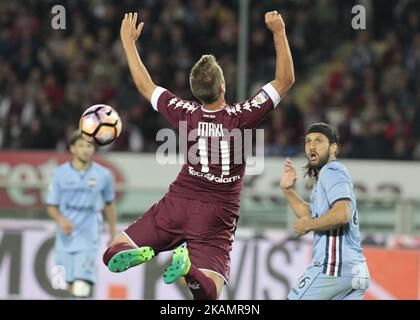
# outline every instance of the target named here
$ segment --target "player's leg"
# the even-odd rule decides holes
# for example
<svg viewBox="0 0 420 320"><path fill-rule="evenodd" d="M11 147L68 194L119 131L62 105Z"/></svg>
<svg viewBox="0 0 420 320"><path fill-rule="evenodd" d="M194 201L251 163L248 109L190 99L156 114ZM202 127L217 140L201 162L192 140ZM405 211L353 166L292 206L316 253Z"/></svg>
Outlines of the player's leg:
<svg viewBox="0 0 420 320"><path fill-rule="evenodd" d="M92 295L93 291L92 289L94 284L91 282L84 279L76 279L73 283L71 287L71 294L74 298L83 299L90 298Z"/></svg>
<svg viewBox="0 0 420 320"><path fill-rule="evenodd" d="M210 270L200 270L196 265L191 262L187 248L183 245L174 250L171 264L164 270L164 283L169 284L174 283L183 277L195 300L215 300L219 298L225 282L224 278L220 275Z"/></svg>
<svg viewBox="0 0 420 320"><path fill-rule="evenodd" d="M171 265L164 271L164 279L165 283L173 283L180 277L184 277L194 298L202 300L209 299L214 300L219 298L229 273L230 253L238 215L238 209L228 209L218 205L194 200L190 200L186 211L182 216L188 249L182 247L175 249Z"/></svg>
<svg viewBox="0 0 420 320"><path fill-rule="evenodd" d="M96 259L98 254L98 250L93 248L94 249L84 250L80 251L73 254L73 258L74 264L73 268L74 270L74 280L72 284L72 288L71 292L73 297L78 298L89 298L92 296L94 283L96 282Z"/></svg>
<svg viewBox="0 0 420 320"><path fill-rule="evenodd" d="M67 284L67 291L68 291L70 295L72 295L73 285L75 279L74 274L74 255L65 251L56 249L55 252L55 264L61 268L62 268L64 279Z"/></svg>
<svg viewBox="0 0 420 320"><path fill-rule="evenodd" d="M111 245L106 251L103 256L103 262L113 272L121 272L150 260L161 251L169 250L182 243L182 231L174 229L170 214L182 209L182 204L176 203L165 196L156 204L126 229Z"/></svg>
<svg viewBox="0 0 420 320"><path fill-rule="evenodd" d="M103 256L104 263L108 266L109 270L113 272L122 272L130 268L151 260L155 255L153 248L146 246L139 247L123 232L119 237L114 240L106 251Z"/></svg>

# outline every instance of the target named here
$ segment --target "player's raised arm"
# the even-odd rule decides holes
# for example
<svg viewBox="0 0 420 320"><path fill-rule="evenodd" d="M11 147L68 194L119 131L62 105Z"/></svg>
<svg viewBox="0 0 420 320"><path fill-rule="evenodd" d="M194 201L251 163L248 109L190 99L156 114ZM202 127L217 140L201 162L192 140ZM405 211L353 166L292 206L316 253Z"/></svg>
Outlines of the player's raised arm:
<svg viewBox="0 0 420 320"><path fill-rule="evenodd" d="M284 172L281 178L280 183L280 187L293 211L298 218L306 217L311 218L311 212L309 204L300 197L293 189L294 186L297 179L296 171L292 161L289 159L287 159L284 168Z"/></svg>
<svg viewBox="0 0 420 320"><path fill-rule="evenodd" d="M121 25L120 34L122 43L128 62L129 68L135 84L139 92L150 102L153 92L156 87L151 78L138 53L135 42L140 36L144 23L141 21L137 27L137 13L129 13L125 15Z"/></svg>
<svg viewBox="0 0 420 320"><path fill-rule="evenodd" d="M286 35L285 24L280 14L276 11L265 13L265 22L268 28L273 32L276 54L276 66L275 79L271 83L281 97L291 88L295 81L293 60Z"/></svg>

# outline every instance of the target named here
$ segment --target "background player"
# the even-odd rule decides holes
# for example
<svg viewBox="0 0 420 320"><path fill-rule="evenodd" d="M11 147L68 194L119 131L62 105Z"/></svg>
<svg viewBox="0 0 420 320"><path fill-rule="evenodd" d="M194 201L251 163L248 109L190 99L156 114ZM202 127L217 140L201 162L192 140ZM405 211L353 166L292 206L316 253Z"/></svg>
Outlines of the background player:
<svg viewBox="0 0 420 320"><path fill-rule="evenodd" d="M96 274L96 260L99 248L99 238L100 224L102 220L101 211L105 202L105 210L110 230L110 243L115 237L116 219L115 194L113 188L112 175L106 168L92 161L95 150L95 146L83 139L78 130L69 138L70 150L73 156L72 160L61 165L54 172L47 199L47 212L58 224L55 246L55 256L57 265L64 267L66 281L69 285L69 291L74 297L85 298L89 297L92 292L91 288L95 282Z"/></svg>
<svg viewBox="0 0 420 320"><path fill-rule="evenodd" d="M289 204L299 219L295 223L295 231L298 237L314 230L314 239L312 263L296 284L288 295L288 299L363 299L370 282L370 278L365 258L361 249L357 206L352 181L344 165L336 160L338 149L338 139L335 130L323 123L318 123L311 126L306 133L305 152L308 159L305 175L315 184L310 197L310 203L305 202L293 189L296 179L296 171L292 162L287 158L284 171L280 184L281 188Z"/></svg>
<svg viewBox="0 0 420 320"><path fill-rule="evenodd" d="M169 192L147 212L131 225L123 233L104 254L104 262L112 272L120 272L151 259L157 253L175 248L186 241L187 247L178 247L174 252L172 263L164 272L164 281L171 284L184 276L195 299L215 299L219 297L223 287L229 278L230 253L239 213L239 201L246 161L238 161L233 147L242 136L243 130L255 128L264 117L277 106L281 98L294 83L294 74L293 63L286 35L284 22L276 10L265 15L265 23L273 33L276 52L276 64L275 79L266 85L254 96L250 99L232 106L227 105L225 99L226 87L222 70L213 56L205 54L193 67L190 74L190 85L192 92L201 103L183 100L164 88L155 85L140 58L135 45L143 27L143 22L137 26L137 13L126 14L121 27L121 39L135 85L141 94L150 101L154 109L166 118L173 127L178 129L184 124L188 132L188 158L175 182L171 184ZM228 134L234 129L240 129L241 135L233 137ZM210 140L216 140L216 145L210 146Z"/></svg>

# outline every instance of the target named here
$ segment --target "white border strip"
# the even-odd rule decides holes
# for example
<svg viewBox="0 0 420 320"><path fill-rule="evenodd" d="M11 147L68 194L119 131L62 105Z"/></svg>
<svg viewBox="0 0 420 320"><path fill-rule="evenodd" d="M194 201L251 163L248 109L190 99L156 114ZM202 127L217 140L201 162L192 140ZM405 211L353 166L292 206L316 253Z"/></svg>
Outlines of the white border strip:
<svg viewBox="0 0 420 320"><path fill-rule="evenodd" d="M218 275L219 276L224 280L225 284L229 284L228 283L224 276L217 272L212 270L201 268L197 268L202 271L207 271Z"/></svg>
<svg viewBox="0 0 420 320"><path fill-rule="evenodd" d="M135 248L139 248L137 244L123 231L122 234L124 235L130 240L131 244L135 246Z"/></svg>
<svg viewBox="0 0 420 320"><path fill-rule="evenodd" d="M153 92L151 98L151 104L154 110L158 112L158 100L163 92L167 90L161 87L156 87Z"/></svg>
<svg viewBox="0 0 420 320"><path fill-rule="evenodd" d="M226 105L224 105L221 109L213 110L209 110L205 109L203 105L201 105L201 109L203 112L210 113L214 113L219 112L225 110Z"/></svg>
<svg viewBox="0 0 420 320"><path fill-rule="evenodd" d="M281 99L280 95L279 94L275 88L270 84L272 83L267 83L262 89L268 94L272 101L274 105L274 108L280 103Z"/></svg>

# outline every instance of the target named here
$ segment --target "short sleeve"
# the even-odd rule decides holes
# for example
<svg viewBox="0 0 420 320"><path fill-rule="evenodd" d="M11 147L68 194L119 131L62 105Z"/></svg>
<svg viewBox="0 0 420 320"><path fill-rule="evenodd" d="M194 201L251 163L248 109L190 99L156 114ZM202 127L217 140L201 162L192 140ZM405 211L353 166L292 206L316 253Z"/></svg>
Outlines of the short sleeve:
<svg viewBox="0 0 420 320"><path fill-rule="evenodd" d="M232 108L236 110L228 110L240 115L241 119L241 127L246 128L252 129L256 128L261 121L280 103L281 99L278 93L270 83L268 83L255 95L251 98L241 103L237 104Z"/></svg>
<svg viewBox="0 0 420 320"><path fill-rule="evenodd" d="M187 114L192 112L199 108L198 104L194 102L184 100L178 97L171 92L161 87L157 87L152 94L151 101L152 106L154 110L159 112L165 119L167 119L173 128L178 129L180 121L185 121Z"/></svg>
<svg viewBox="0 0 420 320"><path fill-rule="evenodd" d="M113 185L113 179L112 174L108 171L107 170L105 177L105 182L104 187L102 191L102 195L105 202L106 203L110 203L114 201L115 199L115 193Z"/></svg>
<svg viewBox="0 0 420 320"><path fill-rule="evenodd" d="M57 171L54 171L49 185L48 192L46 200L46 204L49 205L54 205L58 206L60 202L60 192L59 175Z"/></svg>
<svg viewBox="0 0 420 320"><path fill-rule="evenodd" d="M340 200L352 200L352 185L350 179L344 170L337 168L327 168L320 177L321 184L325 191L329 205L332 207L334 203Z"/></svg>

